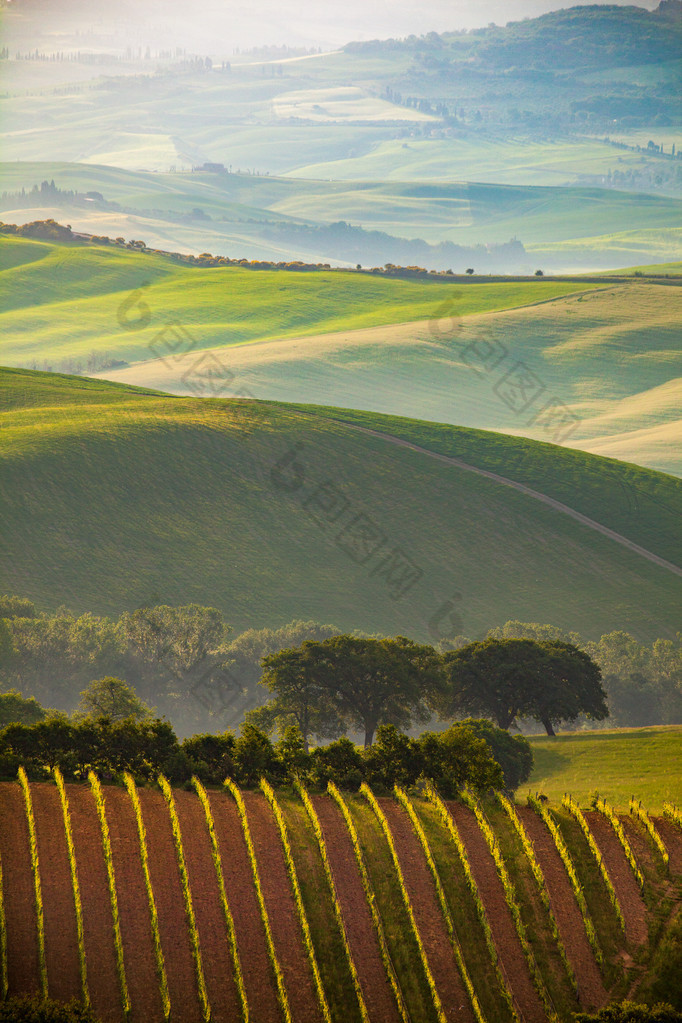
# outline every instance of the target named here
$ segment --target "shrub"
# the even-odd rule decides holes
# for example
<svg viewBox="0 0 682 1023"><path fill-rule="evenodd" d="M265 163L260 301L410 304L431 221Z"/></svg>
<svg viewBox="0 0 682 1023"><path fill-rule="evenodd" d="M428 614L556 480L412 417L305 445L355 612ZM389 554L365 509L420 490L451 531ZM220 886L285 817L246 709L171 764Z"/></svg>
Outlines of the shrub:
<svg viewBox="0 0 682 1023"><path fill-rule="evenodd" d="M524 736L511 736L508 731L497 727L489 720L469 718L458 722L459 726L464 726L471 730L477 737L484 740L489 747L493 757L500 764L504 777L504 788L509 791L514 791L529 778L533 767L533 754L531 745Z"/></svg>
<svg viewBox="0 0 682 1023"><path fill-rule="evenodd" d="M313 784L318 787L323 788L331 781L344 790L357 791L364 780L364 765L363 758L359 750L346 736L323 747L316 747L311 754L312 765L311 770Z"/></svg>

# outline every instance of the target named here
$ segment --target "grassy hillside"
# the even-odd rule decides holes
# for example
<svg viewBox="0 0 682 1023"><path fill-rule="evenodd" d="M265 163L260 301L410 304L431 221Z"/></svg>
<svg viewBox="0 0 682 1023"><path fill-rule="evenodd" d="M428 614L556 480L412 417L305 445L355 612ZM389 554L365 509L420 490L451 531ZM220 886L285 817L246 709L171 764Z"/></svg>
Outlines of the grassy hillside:
<svg viewBox="0 0 682 1023"><path fill-rule="evenodd" d="M647 639L675 631L680 578L562 513L505 486L343 424L340 410L304 410L261 402L179 398L82 379L7 370L2 375L3 426L0 437L4 530L0 548L2 588L27 594L43 605L113 612L157 599L172 604L194 601L221 607L232 626L273 625L296 618L326 620L338 626L434 639L459 633L473 636L509 619L548 620L591 637L621 627ZM675 522L679 520L680 483L670 477L572 451L477 431L357 414L362 424L522 481L610 527L668 561L680 562ZM634 512L623 494L637 494Z"/></svg>
<svg viewBox="0 0 682 1023"><path fill-rule="evenodd" d="M528 783L531 790L544 793L553 801L560 801L566 791L583 805L587 805L590 797L597 792L621 810L627 810L630 797L635 794L653 812L661 813L664 800L680 805L682 801L682 731L677 725L653 728L619 729L590 733L580 732L559 734L555 739L537 736L531 738L535 762L533 773Z"/></svg>

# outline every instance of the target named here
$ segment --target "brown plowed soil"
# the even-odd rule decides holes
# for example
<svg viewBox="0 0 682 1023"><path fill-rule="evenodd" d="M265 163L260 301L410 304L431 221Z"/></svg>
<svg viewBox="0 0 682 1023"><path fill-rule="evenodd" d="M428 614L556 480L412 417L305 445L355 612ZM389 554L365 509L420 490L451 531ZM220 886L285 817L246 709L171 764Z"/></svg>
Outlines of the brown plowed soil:
<svg viewBox="0 0 682 1023"><path fill-rule="evenodd" d="M211 792L209 796L222 863L226 891L234 922L248 1003L252 1019L260 1023L280 1023L281 1017L274 978L268 954L266 938L260 914L247 850L235 803L227 794Z"/></svg>
<svg viewBox="0 0 682 1023"><path fill-rule="evenodd" d="M430 969L447 1018L454 1020L470 1021L474 1019L470 1001L457 966L431 872L407 813L390 798L380 798L379 802L389 824L420 936L425 949Z"/></svg>
<svg viewBox="0 0 682 1023"><path fill-rule="evenodd" d="M201 1023L202 1018L181 883L168 808L162 793L148 789L139 789L139 795L147 836L151 882L156 902L161 940L167 975L172 1017L185 1023Z"/></svg>
<svg viewBox="0 0 682 1023"><path fill-rule="evenodd" d="M542 1004L533 984L519 938L504 894L504 890L491 855L473 812L467 806L454 802L448 802L448 808L458 828L468 854L472 871L493 930L493 936L500 960L522 1019L531 1023L544 1023L546 1017Z"/></svg>
<svg viewBox="0 0 682 1023"><path fill-rule="evenodd" d="M159 986L147 896L134 811L131 801L126 791L118 787L106 786L104 791L115 872L125 969L131 1004L131 1020L146 1023L163 1019L163 1010Z"/></svg>
<svg viewBox="0 0 682 1023"><path fill-rule="evenodd" d="M93 796L89 786L72 785L68 789L72 829L81 896L88 981L93 1009L97 1017L108 1023L118 1023L123 1019L116 961L108 882L99 820ZM107 819L111 824L111 814L107 814Z"/></svg>
<svg viewBox="0 0 682 1023"><path fill-rule="evenodd" d="M652 819L665 845L669 855L669 868L671 874L682 874L682 831L675 825L665 818L661 817L652 818Z"/></svg>
<svg viewBox="0 0 682 1023"><path fill-rule="evenodd" d="M645 877L656 875L663 865L662 857L641 823L630 815L623 814L619 816L626 836L632 849L638 864Z"/></svg>
<svg viewBox="0 0 682 1023"><path fill-rule="evenodd" d="M638 945L644 943L648 937L645 906L639 888L621 845L608 820L599 811L584 811L584 815L591 829L598 847L602 855L621 906L625 922L626 938L631 945Z"/></svg>
<svg viewBox="0 0 682 1023"><path fill-rule="evenodd" d="M584 923L566 871L550 833L539 816L530 807L517 807L517 811L533 844L536 856L545 877L551 905L566 952L577 979L580 1005L586 1009L596 1009L604 1005L608 998L597 963L586 935Z"/></svg>
<svg viewBox="0 0 682 1023"><path fill-rule="evenodd" d="M380 947L364 891L351 840L341 813L329 796L312 796L326 843L329 860L350 947L370 1019L375 1023L400 1023L400 1017L396 1003L381 957Z"/></svg>
<svg viewBox="0 0 682 1023"><path fill-rule="evenodd" d="M40 990L39 964L33 878L31 865L29 833L22 790L17 782L0 783L0 855L3 873L3 893L6 918L8 953L8 978L10 995L34 994Z"/></svg>
<svg viewBox="0 0 682 1023"><path fill-rule="evenodd" d="M244 791L243 795L257 859L262 888L277 956L281 967L292 1014L297 1023L318 1023L322 1018L309 959L306 953L279 832L264 794Z"/></svg>
<svg viewBox="0 0 682 1023"><path fill-rule="evenodd" d="M60 798L56 785L34 784L31 788L39 857L44 915L45 947L49 996L62 1002L81 997L80 973L75 908L67 844Z"/></svg>
<svg viewBox="0 0 682 1023"><path fill-rule="evenodd" d="M214 1023L232 1023L240 1018L240 1006L226 924L220 900L220 892L216 876L204 810L198 798L194 793L176 790L174 796L182 833L185 855L202 954L205 978Z"/></svg>

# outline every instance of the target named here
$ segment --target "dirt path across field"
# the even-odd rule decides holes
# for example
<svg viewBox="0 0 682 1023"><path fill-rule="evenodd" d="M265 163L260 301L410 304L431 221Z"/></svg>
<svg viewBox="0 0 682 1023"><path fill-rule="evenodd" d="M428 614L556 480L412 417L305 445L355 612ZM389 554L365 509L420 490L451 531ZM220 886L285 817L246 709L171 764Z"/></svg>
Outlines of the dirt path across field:
<svg viewBox="0 0 682 1023"><path fill-rule="evenodd" d="M261 919L243 832L234 801L226 793L210 792L209 797L220 851L227 897L232 911L251 1018L258 1023L281 1023L281 1015L272 968L269 960L265 933Z"/></svg>
<svg viewBox="0 0 682 1023"><path fill-rule="evenodd" d="M123 1017L116 961L110 898L99 820L92 792L87 785L68 786L71 821L81 896L88 981L93 1009L97 1017L106 1023L120 1023ZM105 786L104 792L106 804L109 789ZM117 892L121 889L117 881ZM107 812L107 821L111 815Z"/></svg>
<svg viewBox="0 0 682 1023"><path fill-rule="evenodd" d="M536 856L545 877L551 905L563 943L578 983L579 1000L582 1007L587 1010L601 1008L609 999L592 949L588 941L583 920L564 866L548 829L538 815L529 807L517 807L517 811L533 844Z"/></svg>
<svg viewBox="0 0 682 1023"><path fill-rule="evenodd" d="M468 854L471 867L482 900L493 929L493 936L500 960L522 1019L528 1023L545 1023L546 1017L542 1004L533 984L523 950L509 909L507 905L502 884L483 835L472 811L460 803L450 801L447 805L460 833Z"/></svg>
<svg viewBox="0 0 682 1023"><path fill-rule="evenodd" d="M167 974L172 1017L185 1023L201 1023L201 1013L194 962L192 955L188 925L168 808L161 792L149 789L139 789L139 795L148 840L150 876L158 913L159 927Z"/></svg>
<svg viewBox="0 0 682 1023"><path fill-rule="evenodd" d="M400 1017L394 996L383 964L378 940L367 902L350 837L340 811L328 795L312 796L324 837L349 944L358 973L361 987L370 1019L374 1023L400 1023Z"/></svg>
<svg viewBox="0 0 682 1023"><path fill-rule="evenodd" d="M33 878L31 865L29 833L22 790L17 782L2 782L0 786L0 855L3 873L3 893L7 933L7 956L9 991L10 995L34 994L40 991L38 947Z"/></svg>
<svg viewBox="0 0 682 1023"><path fill-rule="evenodd" d="M322 1018L309 959L306 953L279 832L264 794L244 791L243 795L256 854L263 893L270 921L275 947L282 971L292 1014L296 1023L318 1023Z"/></svg>
<svg viewBox="0 0 682 1023"><path fill-rule="evenodd" d="M220 900L220 893L215 871L204 810L195 793L175 790L174 795L183 838L183 842L203 960L205 979L214 1023L232 1023L240 1018L240 1006L226 924Z"/></svg>
<svg viewBox="0 0 682 1023"><path fill-rule="evenodd" d="M126 790L107 785L104 789L116 880L125 969L131 1004L131 1018L134 1023L150 1023L164 1019L158 979L146 888L142 866L137 828L133 807Z"/></svg>
<svg viewBox="0 0 682 1023"><path fill-rule="evenodd" d="M49 996L57 1000L64 1001L82 997L76 919L71 874L60 797L56 785L41 783L30 785L35 820L39 859L41 866L41 880L44 914L45 946Z"/></svg>
<svg viewBox="0 0 682 1023"><path fill-rule="evenodd" d="M378 800L390 827L417 925L426 953L430 969L447 1018L451 1020L473 1021L474 1017L469 997L458 969L430 870L407 813L392 798L383 797Z"/></svg>
<svg viewBox="0 0 682 1023"><path fill-rule="evenodd" d="M664 843L669 855L669 867L671 874L682 874L682 831L668 820L662 817L654 817L652 819Z"/></svg>
<svg viewBox="0 0 682 1023"><path fill-rule="evenodd" d="M608 820L599 811L584 811L584 815L590 827L602 855L621 906L625 922L626 940L632 945L639 945L645 943L648 936L645 905L633 873L621 845Z"/></svg>

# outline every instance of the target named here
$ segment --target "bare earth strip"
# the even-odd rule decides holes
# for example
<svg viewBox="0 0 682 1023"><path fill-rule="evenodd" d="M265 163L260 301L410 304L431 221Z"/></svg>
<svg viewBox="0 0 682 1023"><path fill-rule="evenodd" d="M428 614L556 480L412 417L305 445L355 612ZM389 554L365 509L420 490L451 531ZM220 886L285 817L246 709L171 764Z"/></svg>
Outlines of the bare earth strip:
<svg viewBox="0 0 682 1023"><path fill-rule="evenodd" d="M543 1007L533 984L521 944L504 894L504 890L493 860L473 812L461 804L448 801L448 809L456 824L467 851L472 871L488 916L492 923L495 945L513 995L524 1021L531 1023L545 1023L546 1018Z"/></svg>
<svg viewBox="0 0 682 1023"><path fill-rule="evenodd" d="M551 904L560 934L578 983L579 1000L582 1007L589 1010L601 1007L609 999L598 966L587 938L583 921L567 874L549 831L535 812L529 808L517 806L517 811L532 841L538 861L545 877Z"/></svg>
<svg viewBox="0 0 682 1023"><path fill-rule="evenodd" d="M244 977L245 987L252 1020L262 1023L280 1023L281 1016L272 969L269 960L265 933L261 919L246 847L235 803L223 793L209 792L209 798L219 845L227 897L232 913Z"/></svg>
<svg viewBox="0 0 682 1023"><path fill-rule="evenodd" d="M424 945L430 968L447 1018L453 1020L470 1021L474 1019L470 1001L457 967L449 937L435 890L434 882L423 852L406 812L391 799L384 797L379 801L392 833L420 936Z"/></svg>
<svg viewBox="0 0 682 1023"><path fill-rule="evenodd" d="M350 948L358 972L360 983L370 1019L374 1023L400 1023L400 1017L382 960L378 941L358 870L351 841L339 810L328 796L313 796L313 801L320 823L325 841Z"/></svg>
<svg viewBox="0 0 682 1023"><path fill-rule="evenodd" d="M682 569L636 544L631 540L558 501L525 485L480 468L472 466L452 457L439 454L396 437L351 424L345 424L350 428L411 450L455 467L480 475L518 491L566 515L627 548L631 551L674 574L682 577Z"/></svg>
<svg viewBox="0 0 682 1023"><path fill-rule="evenodd" d="M46 964L50 997L62 1001L81 997L80 973L76 919L71 876L61 804L56 786L45 784L32 784L31 792L36 825L44 914Z"/></svg>
<svg viewBox="0 0 682 1023"><path fill-rule="evenodd" d="M240 1007L226 925L223 913L204 810L196 794L177 789L173 792L182 833L185 854L202 954L206 985L214 1023L232 1023L240 1018Z"/></svg>
<svg viewBox="0 0 682 1023"><path fill-rule="evenodd" d="M0 783L0 856L2 860L4 901L7 931L9 995L36 994L40 989L38 949L33 880L28 830L22 791L18 784L13 782Z"/></svg>
<svg viewBox="0 0 682 1023"><path fill-rule="evenodd" d="M159 988L147 896L141 860L136 822L130 798L125 790L109 786L104 789L116 880L125 968L131 1004L132 1023L163 1020L163 1010Z"/></svg>
<svg viewBox="0 0 682 1023"><path fill-rule="evenodd" d="M201 1023L202 1016L199 1003L196 976L177 860L168 808L161 792L148 789L139 789L139 796L147 834L150 876L158 913L159 927L167 974L172 1016L184 1023Z"/></svg>
<svg viewBox="0 0 682 1023"><path fill-rule="evenodd" d="M665 845L669 855L669 867L671 874L682 874L682 831L665 818L652 818L657 829Z"/></svg>
<svg viewBox="0 0 682 1023"><path fill-rule="evenodd" d="M606 865L621 906L625 923L627 941L632 945L640 945L647 941L646 909L639 888L621 845L608 820L599 811L585 811L584 815L589 824Z"/></svg>
<svg viewBox="0 0 682 1023"><path fill-rule="evenodd" d="M256 854L264 897L269 917L276 951L284 976L285 987L294 1020L301 1023L317 1023L321 1018L311 967L306 953L279 832L266 799L262 794L248 791L243 793Z"/></svg>
<svg viewBox="0 0 682 1023"><path fill-rule="evenodd" d="M108 882L102 844L101 831L93 796L89 786L69 785L68 794L83 913L84 935L90 994L95 1015L106 1023L120 1023L123 1019L117 970ZM109 789L105 788L105 798L107 802Z"/></svg>

